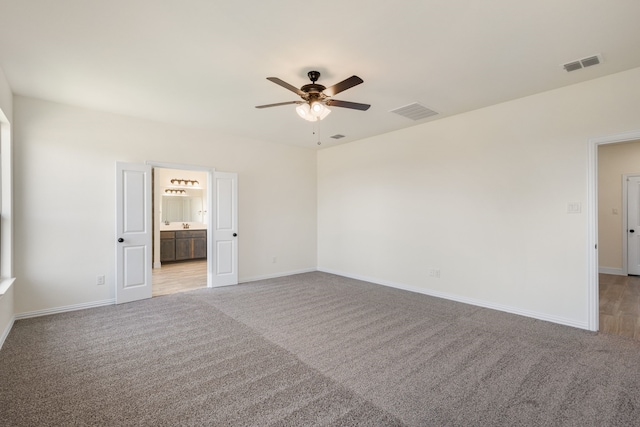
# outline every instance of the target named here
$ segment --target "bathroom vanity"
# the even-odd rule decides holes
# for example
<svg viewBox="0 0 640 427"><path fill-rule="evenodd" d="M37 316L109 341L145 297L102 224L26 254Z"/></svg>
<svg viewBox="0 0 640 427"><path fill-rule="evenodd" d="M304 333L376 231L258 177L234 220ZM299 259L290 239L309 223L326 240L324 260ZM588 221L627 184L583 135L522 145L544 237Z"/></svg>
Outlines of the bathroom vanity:
<svg viewBox="0 0 640 427"><path fill-rule="evenodd" d="M206 258L207 254L206 241L207 243L207 230L194 230L184 229L186 230L164 231L160 231L160 261L164 262L181 261Z"/></svg>

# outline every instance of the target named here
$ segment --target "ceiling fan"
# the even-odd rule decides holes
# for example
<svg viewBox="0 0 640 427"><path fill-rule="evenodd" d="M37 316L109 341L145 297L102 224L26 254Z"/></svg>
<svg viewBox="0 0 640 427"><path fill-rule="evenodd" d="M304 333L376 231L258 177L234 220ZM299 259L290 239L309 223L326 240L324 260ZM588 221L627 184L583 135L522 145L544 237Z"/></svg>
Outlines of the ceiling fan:
<svg viewBox="0 0 640 427"><path fill-rule="evenodd" d="M276 77L268 77L267 79L295 93L300 96L302 100L255 106L259 109L292 104L299 104L295 111L303 118L310 121L323 120L331 111L325 106L330 106L360 110L365 111L371 108L369 104L358 103L333 99L331 97L357 85L363 83L362 79L354 75L328 88L315 82L320 78L320 72L316 71L309 71L307 74L312 83L304 85L299 89L288 83Z"/></svg>

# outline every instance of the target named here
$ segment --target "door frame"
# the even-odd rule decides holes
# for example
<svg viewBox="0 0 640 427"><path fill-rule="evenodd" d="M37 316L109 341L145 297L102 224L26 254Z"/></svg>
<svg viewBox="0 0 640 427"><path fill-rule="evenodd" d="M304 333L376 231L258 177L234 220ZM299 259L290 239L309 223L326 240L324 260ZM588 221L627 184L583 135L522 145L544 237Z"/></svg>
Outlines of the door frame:
<svg viewBox="0 0 640 427"><path fill-rule="evenodd" d="M622 234L622 271L624 275L629 275L628 258L628 234L627 230L629 229L628 224L628 178L636 177L640 177L640 173L622 174L622 228L621 232Z"/></svg>
<svg viewBox="0 0 640 427"><path fill-rule="evenodd" d="M213 218L215 214L214 206L215 198L214 178L215 174L215 168L203 166L172 163L152 161L146 161L145 164L155 168L174 169L207 172L207 204L206 209L210 214L206 217L207 233L207 287L210 288L214 287L213 266L213 250L214 242L212 230L213 230ZM154 207L154 215L155 213L155 205ZM155 232L154 239L155 241Z"/></svg>
<svg viewBox="0 0 640 427"><path fill-rule="evenodd" d="M594 331L598 331L599 327L599 281L598 277L599 271L598 252L597 248L598 240L598 147L602 145L628 142L640 139L640 130L592 138L588 140L589 157L587 181L588 209L587 254L587 325L589 330ZM623 260L626 266L626 260ZM626 221L622 222L626 225Z"/></svg>

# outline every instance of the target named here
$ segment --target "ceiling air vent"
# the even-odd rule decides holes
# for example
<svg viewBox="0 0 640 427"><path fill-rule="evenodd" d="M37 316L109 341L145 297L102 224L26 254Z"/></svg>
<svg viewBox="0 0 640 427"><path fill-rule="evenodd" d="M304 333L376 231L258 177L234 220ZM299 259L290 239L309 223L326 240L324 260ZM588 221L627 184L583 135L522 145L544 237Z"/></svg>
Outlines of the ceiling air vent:
<svg viewBox="0 0 640 427"><path fill-rule="evenodd" d="M345 137L345 135L340 134L336 134L332 136L329 138L337 139L335 140L340 139Z"/></svg>
<svg viewBox="0 0 640 427"><path fill-rule="evenodd" d="M408 105L391 110L389 112L395 113L402 116L412 120L419 120L427 118L438 114L438 113L418 103L413 103Z"/></svg>
<svg viewBox="0 0 640 427"><path fill-rule="evenodd" d="M569 72L596 65L600 64L602 62L602 58L600 54L598 54L578 60L563 64L563 68L568 72Z"/></svg>
<svg viewBox="0 0 640 427"><path fill-rule="evenodd" d="M594 56L593 56L586 58L585 58L580 61L583 67L587 67L600 64L600 59L598 55Z"/></svg>

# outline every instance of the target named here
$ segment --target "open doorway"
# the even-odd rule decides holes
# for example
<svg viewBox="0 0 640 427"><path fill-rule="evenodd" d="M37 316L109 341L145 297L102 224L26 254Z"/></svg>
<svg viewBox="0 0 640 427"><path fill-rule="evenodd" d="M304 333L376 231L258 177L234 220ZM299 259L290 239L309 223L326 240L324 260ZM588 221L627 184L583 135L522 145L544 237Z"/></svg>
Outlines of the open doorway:
<svg viewBox="0 0 640 427"><path fill-rule="evenodd" d="M640 246L640 227L636 226L640 216L640 136L636 139L630 137L601 143L596 145L597 189L597 214L598 270L597 279L598 301L598 328L601 332L614 334L640 340L640 276L637 275L640 258L638 250Z"/></svg>
<svg viewBox="0 0 640 427"><path fill-rule="evenodd" d="M208 218L208 172L204 171L157 167L153 169L154 242L153 247L152 297L172 294L207 287L208 279L207 258L211 255L207 253Z"/></svg>

